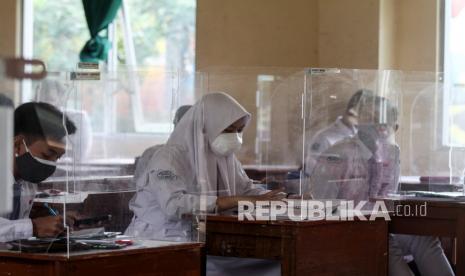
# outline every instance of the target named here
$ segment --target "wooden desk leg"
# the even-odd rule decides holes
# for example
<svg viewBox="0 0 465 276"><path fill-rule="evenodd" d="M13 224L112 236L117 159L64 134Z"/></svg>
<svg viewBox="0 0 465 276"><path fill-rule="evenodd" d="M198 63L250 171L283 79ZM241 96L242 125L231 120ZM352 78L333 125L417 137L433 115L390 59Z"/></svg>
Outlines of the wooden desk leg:
<svg viewBox="0 0 465 276"><path fill-rule="evenodd" d="M207 264L206 247L203 247L201 251L201 276L206 276Z"/></svg>
<svg viewBox="0 0 465 276"><path fill-rule="evenodd" d="M281 260L281 276L290 276L290 268L288 258L284 257Z"/></svg>
<svg viewBox="0 0 465 276"><path fill-rule="evenodd" d="M464 214L459 217L457 224L456 241L456 275L459 276L465 276L465 214Z"/></svg>

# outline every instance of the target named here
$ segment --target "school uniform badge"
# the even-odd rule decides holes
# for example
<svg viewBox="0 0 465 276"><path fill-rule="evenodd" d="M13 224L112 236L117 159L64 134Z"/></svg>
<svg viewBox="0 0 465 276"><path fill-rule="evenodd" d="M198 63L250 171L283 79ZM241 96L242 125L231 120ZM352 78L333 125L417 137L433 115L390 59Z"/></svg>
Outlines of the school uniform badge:
<svg viewBox="0 0 465 276"><path fill-rule="evenodd" d="M169 170L161 170L157 172L157 175L158 179L163 180L175 180L177 179L177 175L171 171Z"/></svg>

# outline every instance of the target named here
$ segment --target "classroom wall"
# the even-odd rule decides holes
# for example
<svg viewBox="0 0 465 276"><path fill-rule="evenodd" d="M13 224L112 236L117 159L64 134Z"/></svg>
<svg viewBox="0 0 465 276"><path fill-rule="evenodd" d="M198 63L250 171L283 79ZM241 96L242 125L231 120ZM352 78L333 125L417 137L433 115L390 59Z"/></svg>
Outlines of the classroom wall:
<svg viewBox="0 0 465 276"><path fill-rule="evenodd" d="M264 66L287 67L339 67L373 69L378 67L378 59L379 0L291 0L287 1L275 0L256 0L252 1L242 0L232 1L198 0L197 11L196 65L199 70L214 66Z"/></svg>
<svg viewBox="0 0 465 276"><path fill-rule="evenodd" d="M342 68L375 69L378 67L378 43L379 21L379 0L318 0L318 34L314 39L318 41L318 63L313 66L318 67L337 67Z"/></svg>
<svg viewBox="0 0 465 276"><path fill-rule="evenodd" d="M262 66L301 67L310 64L317 64L318 44L317 36L318 30L318 0L294 0L290 1L274 0L241 0L233 1L197 0L196 65L198 70L213 66Z"/></svg>
<svg viewBox="0 0 465 276"><path fill-rule="evenodd" d="M441 0L256 0L252 1L242 0L232 1L198 0L197 12L196 65L199 70L214 66L264 66L287 67L336 67L366 69L387 69L433 71L439 67L441 33L439 32L440 24Z"/></svg>
<svg viewBox="0 0 465 276"><path fill-rule="evenodd" d="M250 1L242 0L232 1L198 0L196 66L199 71L214 72L218 67L265 66L290 67L333 67L367 69L388 69L412 71L435 71L441 69L441 39L440 24L441 0L258 0ZM403 171L409 174L422 174L447 173L447 165L448 151L439 147L437 134L440 129L437 116L429 116L411 117L416 114L434 113L439 114L441 110L437 103L438 91L429 90L435 78L429 74L413 73L402 99L402 128L399 134L399 139L402 144L402 157ZM226 90L239 100L256 117L259 111L256 105L255 95L259 85L256 77L249 76L247 81L243 80L233 85L224 82L224 78L215 84L215 78L211 78L209 87ZM253 148L257 121L253 121L248 131L253 134L246 137L246 144ZM290 142L283 138L282 143ZM412 147L412 136L415 141Z"/></svg>
<svg viewBox="0 0 465 276"><path fill-rule="evenodd" d="M440 6L442 1L440 0L396 0L396 25L395 58L396 69L414 71L434 71L440 67L440 46L441 33L439 29L441 22L440 14L441 10Z"/></svg>
<svg viewBox="0 0 465 276"><path fill-rule="evenodd" d="M14 0L2 0L0 4L0 57L7 57L18 56L20 52L20 1ZM2 93L6 94L9 98L15 99L15 89L18 89L18 85L11 82L1 85L3 86L7 85L9 87L2 87L3 89Z"/></svg>
<svg viewBox="0 0 465 276"><path fill-rule="evenodd" d="M19 54L19 23L18 19L19 13L19 1L15 0L2 0L1 4L0 13L0 56L13 56Z"/></svg>
<svg viewBox="0 0 465 276"><path fill-rule="evenodd" d="M405 72L403 89L401 129L398 134L402 150L401 155L403 174L412 175L461 175L464 167L465 153L461 150L453 149L443 146L441 134L443 130L442 119L442 107L441 102L443 90L437 83L439 75L430 72L442 72L442 15L443 9L441 0L386 0L381 11L381 19L385 15L384 27L380 33L380 40L385 38L386 46L380 52L380 68L401 70Z"/></svg>
<svg viewBox="0 0 465 276"><path fill-rule="evenodd" d="M443 1L439 0L380 0L380 43L379 68L384 69L391 69L411 71L432 71L441 70L442 64L441 63L442 18L441 14Z"/></svg>

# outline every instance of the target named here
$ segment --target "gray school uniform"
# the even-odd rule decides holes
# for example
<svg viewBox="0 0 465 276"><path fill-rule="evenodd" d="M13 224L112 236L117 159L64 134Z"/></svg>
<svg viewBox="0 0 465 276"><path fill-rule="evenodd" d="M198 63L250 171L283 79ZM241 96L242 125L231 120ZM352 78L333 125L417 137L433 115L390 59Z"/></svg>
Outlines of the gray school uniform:
<svg viewBox="0 0 465 276"><path fill-rule="evenodd" d="M310 189L315 199L342 199L358 201L385 196L396 189L399 177L400 164L399 157L399 150L396 144L385 146L382 153L372 153L358 138L354 137L341 141L327 150L318 158L312 174L309 181ZM389 275L396 276L409 276L413 275L403 256L412 255L421 274L426 276L449 275L454 275L437 237L406 235L393 235L389 235Z"/></svg>
<svg viewBox="0 0 465 276"><path fill-rule="evenodd" d="M340 116L331 124L325 128L319 131L314 135L310 139L306 145L307 150L305 156L305 171L307 175L311 175L316 164L317 160L321 155L321 154L333 145L347 138L353 137L357 132L355 127L350 127L342 122L342 116ZM311 132L306 135L310 136Z"/></svg>

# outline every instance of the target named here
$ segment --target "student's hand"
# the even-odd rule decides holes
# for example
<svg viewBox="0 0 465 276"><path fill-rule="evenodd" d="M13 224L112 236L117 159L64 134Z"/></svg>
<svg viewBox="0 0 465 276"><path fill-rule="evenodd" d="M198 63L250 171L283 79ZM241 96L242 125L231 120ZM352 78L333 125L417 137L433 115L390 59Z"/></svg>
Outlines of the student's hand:
<svg viewBox="0 0 465 276"><path fill-rule="evenodd" d="M256 196L255 199L257 201L266 201L281 200L285 198L287 194L284 192L284 188L278 188L280 189L271 190L271 191L261 195Z"/></svg>
<svg viewBox="0 0 465 276"><path fill-rule="evenodd" d="M266 185L269 189L276 189L282 187L283 187L283 185L284 179L274 176L268 176L260 180L261 183Z"/></svg>
<svg viewBox="0 0 465 276"><path fill-rule="evenodd" d="M64 231L63 218L62 216L48 216L46 217L41 217L33 219L32 218L33 230L33 234L35 237L44 238L56 237L62 233Z"/></svg>

